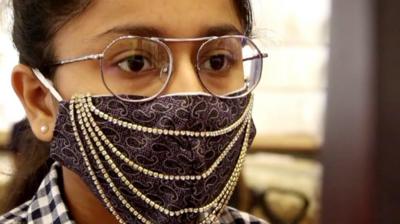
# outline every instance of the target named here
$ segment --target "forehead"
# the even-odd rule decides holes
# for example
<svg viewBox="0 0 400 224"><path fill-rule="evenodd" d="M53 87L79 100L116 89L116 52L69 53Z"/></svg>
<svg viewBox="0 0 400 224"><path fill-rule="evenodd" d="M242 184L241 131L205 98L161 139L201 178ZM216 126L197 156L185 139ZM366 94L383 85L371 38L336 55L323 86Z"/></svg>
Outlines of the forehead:
<svg viewBox="0 0 400 224"><path fill-rule="evenodd" d="M235 7L234 0L125 0L94 0L88 9L78 16L70 20L57 34L55 38L56 54L67 55L74 55L80 50L94 50L98 45L103 44L111 39L124 34L136 34L130 32L130 28L139 27L143 30L152 30L151 36L174 37L195 37L207 35L210 29L217 31L219 26L224 28L227 33L226 27L231 27L241 31L242 29L239 16ZM98 44L92 44L93 40Z"/></svg>

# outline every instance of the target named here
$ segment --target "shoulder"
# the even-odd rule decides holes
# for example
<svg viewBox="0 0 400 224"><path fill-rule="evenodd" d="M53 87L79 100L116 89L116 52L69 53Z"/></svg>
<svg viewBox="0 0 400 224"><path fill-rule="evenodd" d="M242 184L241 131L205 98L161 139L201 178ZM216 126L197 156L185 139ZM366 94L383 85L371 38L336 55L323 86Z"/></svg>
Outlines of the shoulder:
<svg viewBox="0 0 400 224"><path fill-rule="evenodd" d="M28 201L6 213L0 216L0 223L4 224L25 223L73 223L69 216L67 208L61 197L61 192L58 184L59 182L59 174L60 166L58 163L54 163L51 168L49 172L46 176L42 181L36 193L31 200Z"/></svg>
<svg viewBox="0 0 400 224"><path fill-rule="evenodd" d="M224 224L269 224L266 221L249 214L245 212L243 212L231 207L227 207L221 215L219 219L219 223Z"/></svg>

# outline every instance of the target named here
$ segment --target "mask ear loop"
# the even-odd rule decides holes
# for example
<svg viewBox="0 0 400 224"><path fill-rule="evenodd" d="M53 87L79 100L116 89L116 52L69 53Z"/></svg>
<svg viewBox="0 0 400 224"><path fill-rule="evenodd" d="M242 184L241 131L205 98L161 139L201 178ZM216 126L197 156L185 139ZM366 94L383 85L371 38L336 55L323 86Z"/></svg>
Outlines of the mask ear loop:
<svg viewBox="0 0 400 224"><path fill-rule="evenodd" d="M38 69L34 68L32 68L33 73L34 73L37 78L50 92L56 99L57 101L61 102L63 100L61 96L56 90L52 81L44 77L44 76Z"/></svg>

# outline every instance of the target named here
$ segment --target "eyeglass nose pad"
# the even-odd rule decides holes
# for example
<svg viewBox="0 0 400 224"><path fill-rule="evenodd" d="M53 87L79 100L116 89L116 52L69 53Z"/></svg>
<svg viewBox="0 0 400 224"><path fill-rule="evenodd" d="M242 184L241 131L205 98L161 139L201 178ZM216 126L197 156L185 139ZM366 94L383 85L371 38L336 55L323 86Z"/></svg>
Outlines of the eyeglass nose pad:
<svg viewBox="0 0 400 224"><path fill-rule="evenodd" d="M169 73L169 65L164 65L161 70L160 73L160 79L164 79L167 78L167 77Z"/></svg>
<svg viewBox="0 0 400 224"><path fill-rule="evenodd" d="M161 73L167 74L169 70L168 67L170 66L166 65L165 65L161 71Z"/></svg>

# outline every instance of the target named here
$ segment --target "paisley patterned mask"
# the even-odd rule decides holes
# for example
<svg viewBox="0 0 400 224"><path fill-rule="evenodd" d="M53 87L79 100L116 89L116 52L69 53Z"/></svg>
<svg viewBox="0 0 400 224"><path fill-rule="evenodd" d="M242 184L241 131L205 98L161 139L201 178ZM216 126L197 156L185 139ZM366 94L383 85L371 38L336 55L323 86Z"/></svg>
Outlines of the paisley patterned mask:
<svg viewBox="0 0 400 224"><path fill-rule="evenodd" d="M135 103L122 101L112 96L93 97L89 96L76 96L70 101L61 102L53 140L51 146L50 156L79 175L94 193L117 219L121 223L212 223L226 205L236 185L247 149L255 134L255 129L251 119L252 95L235 99L221 99L211 95L189 95L163 96L148 102Z"/></svg>

